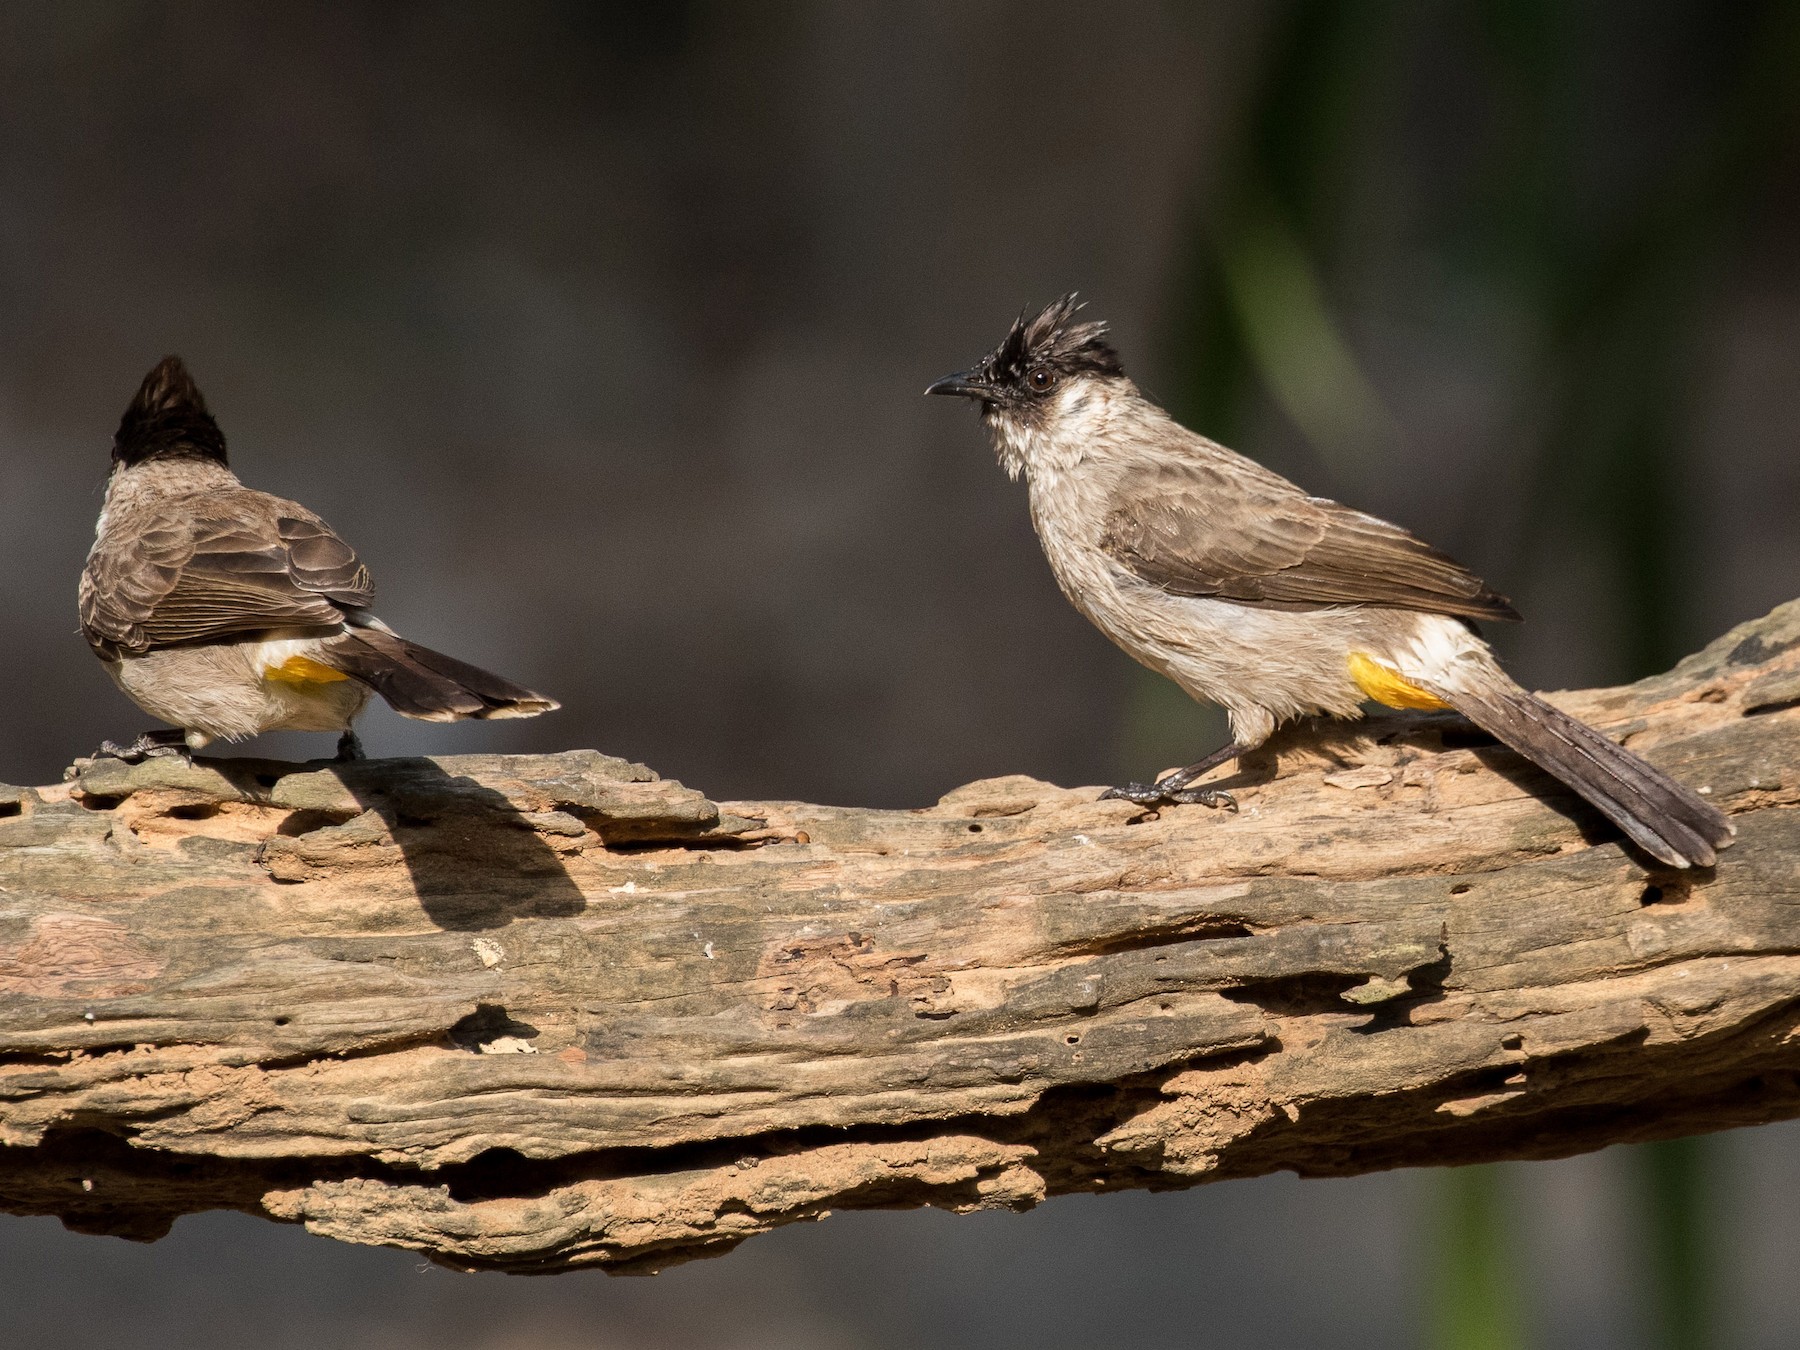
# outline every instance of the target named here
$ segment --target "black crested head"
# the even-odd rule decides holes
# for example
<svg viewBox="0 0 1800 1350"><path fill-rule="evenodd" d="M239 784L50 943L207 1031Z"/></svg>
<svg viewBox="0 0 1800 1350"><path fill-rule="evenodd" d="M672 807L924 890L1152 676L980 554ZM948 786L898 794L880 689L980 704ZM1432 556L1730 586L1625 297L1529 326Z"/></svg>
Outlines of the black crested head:
<svg viewBox="0 0 1800 1350"><path fill-rule="evenodd" d="M1058 390L1070 380L1084 376L1122 377L1125 371L1116 352L1107 340L1107 324L1099 321L1076 321L1082 305L1072 292L1050 304L1032 318L1021 313L1002 344L969 371L936 382L927 393L959 394L981 400L986 409L1028 412L1039 399Z"/></svg>
<svg viewBox="0 0 1800 1350"><path fill-rule="evenodd" d="M121 420L114 442L112 456L114 463L128 466L154 459L202 459L227 464L225 440L180 357L167 356L147 374Z"/></svg>
<svg viewBox="0 0 1800 1350"><path fill-rule="evenodd" d="M1030 385L1033 372L1041 369L1055 377L1066 378L1085 373L1112 377L1125 373L1118 356L1106 338L1109 329L1103 321L1077 322L1076 316L1084 306L1073 292L1056 300L1029 320L1021 314L998 349L982 363L996 383Z"/></svg>

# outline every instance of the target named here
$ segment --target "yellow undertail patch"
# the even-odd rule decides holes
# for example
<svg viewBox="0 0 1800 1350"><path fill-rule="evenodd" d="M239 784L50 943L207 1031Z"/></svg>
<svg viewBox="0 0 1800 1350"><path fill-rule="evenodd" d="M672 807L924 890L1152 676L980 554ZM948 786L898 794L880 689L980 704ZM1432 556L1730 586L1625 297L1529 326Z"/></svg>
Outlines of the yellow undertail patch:
<svg viewBox="0 0 1800 1350"><path fill-rule="evenodd" d="M1362 652L1352 651L1347 658L1348 671L1353 681L1368 698L1390 707L1420 710L1447 709L1450 705L1431 693L1407 680L1389 666Z"/></svg>
<svg viewBox="0 0 1800 1350"><path fill-rule="evenodd" d="M339 671L302 655L296 655L288 658L279 665L267 668L263 675L263 679L298 686L346 681L350 677Z"/></svg>

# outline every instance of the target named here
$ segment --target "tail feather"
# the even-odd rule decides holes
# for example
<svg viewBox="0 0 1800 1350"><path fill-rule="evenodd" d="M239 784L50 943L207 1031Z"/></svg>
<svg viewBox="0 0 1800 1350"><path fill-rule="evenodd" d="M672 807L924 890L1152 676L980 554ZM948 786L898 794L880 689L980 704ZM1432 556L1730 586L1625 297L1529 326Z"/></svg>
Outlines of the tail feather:
<svg viewBox="0 0 1800 1350"><path fill-rule="evenodd" d="M435 721L528 717L559 708L559 703L496 675L407 640L382 628L360 627L331 641L322 653L333 667L371 687L396 711L410 718Z"/></svg>
<svg viewBox="0 0 1800 1350"><path fill-rule="evenodd" d="M1650 855L1672 867L1712 866L1718 849L1730 844L1736 829L1719 809L1593 728L1527 692L1494 669L1478 681L1435 682L1431 689L1475 724L1582 795Z"/></svg>

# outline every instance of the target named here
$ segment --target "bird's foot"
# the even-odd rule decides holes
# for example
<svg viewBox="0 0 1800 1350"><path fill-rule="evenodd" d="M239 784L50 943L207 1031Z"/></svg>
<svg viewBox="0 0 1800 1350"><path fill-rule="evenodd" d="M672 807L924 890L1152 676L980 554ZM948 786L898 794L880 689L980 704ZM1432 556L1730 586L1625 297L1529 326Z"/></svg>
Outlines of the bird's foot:
<svg viewBox="0 0 1800 1350"><path fill-rule="evenodd" d="M359 738L353 730L347 728L339 738L334 762L346 763L364 760L366 756Z"/></svg>
<svg viewBox="0 0 1800 1350"><path fill-rule="evenodd" d="M1101 800L1126 800L1145 807L1155 807L1168 804L1197 804L1235 812L1238 808L1233 795L1221 789L1189 786L1224 763L1239 758L1245 749L1234 741L1184 768L1167 772L1151 784L1133 782L1120 787L1110 788L1102 794Z"/></svg>
<svg viewBox="0 0 1800 1350"><path fill-rule="evenodd" d="M1234 812L1238 809L1234 797L1228 792L1218 789L1182 786L1173 776L1169 779L1150 784L1132 783L1107 789L1101 796L1101 800L1126 800L1142 806L1152 807L1170 804L1196 804L1215 809L1224 809Z"/></svg>
<svg viewBox="0 0 1800 1350"><path fill-rule="evenodd" d="M1193 804L1202 805L1212 809L1222 809L1234 813L1238 812L1238 806L1234 796L1226 790L1195 787L1177 790L1167 794L1167 800L1180 804Z"/></svg>
<svg viewBox="0 0 1800 1350"><path fill-rule="evenodd" d="M143 733L130 745L122 747L110 740L104 741L92 758L114 758L129 763L139 763L146 759L160 757L177 757L191 760L191 753L181 729L161 729Z"/></svg>

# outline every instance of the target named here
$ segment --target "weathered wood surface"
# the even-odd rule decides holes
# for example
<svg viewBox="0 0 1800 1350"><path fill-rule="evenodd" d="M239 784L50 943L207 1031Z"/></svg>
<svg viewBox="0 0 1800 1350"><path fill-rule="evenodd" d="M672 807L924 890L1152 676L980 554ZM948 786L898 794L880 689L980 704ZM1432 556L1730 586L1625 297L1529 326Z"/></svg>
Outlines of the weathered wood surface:
<svg viewBox="0 0 1800 1350"><path fill-rule="evenodd" d="M852 1206L1022 1207L1063 1191L1180 1186L1283 1169L1314 1175L1507 1157L1535 1157L1800 1115L1800 601L1638 686L1559 697L1733 812L1741 836L1713 873L1668 874L1628 852L1595 813L1452 718L1411 716L1299 729L1237 779L1238 814L1185 806L1157 814L1019 777L972 784L924 811L867 811L788 803L722 803L597 753L297 765L250 761L91 763L58 788L0 789L0 1208L148 1238L185 1211L236 1206L353 1242L404 1245L456 1266L541 1271L584 1265L642 1269L724 1249L767 1227Z"/></svg>

